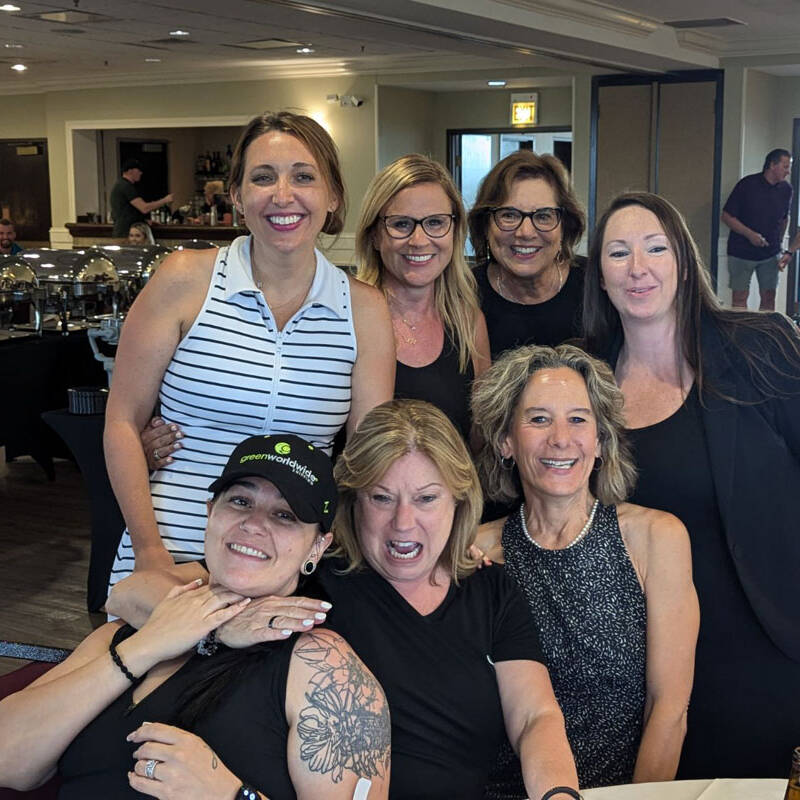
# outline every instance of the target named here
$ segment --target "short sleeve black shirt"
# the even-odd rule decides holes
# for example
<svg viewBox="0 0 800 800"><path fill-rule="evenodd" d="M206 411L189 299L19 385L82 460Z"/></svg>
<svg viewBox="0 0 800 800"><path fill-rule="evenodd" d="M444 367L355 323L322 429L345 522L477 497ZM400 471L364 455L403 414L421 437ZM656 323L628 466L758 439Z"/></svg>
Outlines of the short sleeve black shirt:
<svg viewBox="0 0 800 800"><path fill-rule="evenodd" d="M327 618L329 626L344 636L381 683L389 703L392 727L392 770L390 796L393 800L466 800L482 798L487 778L505 731L494 663L507 660L542 660L538 637L529 609L515 583L498 567L485 568L450 588L444 602L427 617L416 612L390 584L370 569L344 575L336 574L335 563L327 562L320 569L319 579L334 607Z"/></svg>
<svg viewBox="0 0 800 800"><path fill-rule="evenodd" d="M146 216L130 204L132 200L141 196L135 184L120 176L112 189L110 197L110 203L112 215L114 222L113 237L127 237L131 224L144 220Z"/></svg>
<svg viewBox="0 0 800 800"><path fill-rule="evenodd" d="M723 210L766 238L769 243L769 247L756 247L745 237L731 230L728 237L727 254L747 260L760 261L776 255L780 249L782 233L782 221L788 216L792 193L792 188L785 180L771 185L760 172L743 178L737 183L726 202Z"/></svg>

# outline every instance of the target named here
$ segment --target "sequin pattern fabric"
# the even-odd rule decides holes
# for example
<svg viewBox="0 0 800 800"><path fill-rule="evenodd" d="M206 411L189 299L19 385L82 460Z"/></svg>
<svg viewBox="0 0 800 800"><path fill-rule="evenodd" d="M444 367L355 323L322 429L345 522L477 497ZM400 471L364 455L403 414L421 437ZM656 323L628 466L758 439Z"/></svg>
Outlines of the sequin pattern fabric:
<svg viewBox="0 0 800 800"><path fill-rule="evenodd" d="M646 601L621 536L615 506L599 506L591 529L583 539L567 549L550 550L537 547L524 532L519 509L509 517L501 534L507 571L521 586L535 619L554 690L565 717L568 738L574 754L581 786L585 788L630 782L641 736L646 693ZM487 790L487 798L513 797L511 774L520 766L506 755L497 774L496 791Z"/></svg>

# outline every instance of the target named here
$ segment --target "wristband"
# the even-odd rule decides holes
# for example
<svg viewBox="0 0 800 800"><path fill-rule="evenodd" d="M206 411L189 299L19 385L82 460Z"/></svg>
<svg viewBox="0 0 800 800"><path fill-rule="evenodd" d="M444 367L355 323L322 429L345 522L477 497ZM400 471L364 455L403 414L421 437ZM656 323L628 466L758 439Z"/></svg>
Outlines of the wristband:
<svg viewBox="0 0 800 800"><path fill-rule="evenodd" d="M259 792L243 783L234 798L234 800L260 800Z"/></svg>
<svg viewBox="0 0 800 800"><path fill-rule="evenodd" d="M582 796L576 790L566 786L557 786L549 790L542 796L541 800L546 800L558 794L565 794L574 799L575 800L582 800ZM237 800L239 800L237 796Z"/></svg>
<svg viewBox="0 0 800 800"><path fill-rule="evenodd" d="M791 256L794 255L793 251L789 250L782 250L781 253L781 255L787 255Z"/></svg>
<svg viewBox="0 0 800 800"><path fill-rule="evenodd" d="M137 685L141 680L141 678L136 678L127 668L119 655L113 642L109 644L109 652L113 661L120 670L133 685Z"/></svg>

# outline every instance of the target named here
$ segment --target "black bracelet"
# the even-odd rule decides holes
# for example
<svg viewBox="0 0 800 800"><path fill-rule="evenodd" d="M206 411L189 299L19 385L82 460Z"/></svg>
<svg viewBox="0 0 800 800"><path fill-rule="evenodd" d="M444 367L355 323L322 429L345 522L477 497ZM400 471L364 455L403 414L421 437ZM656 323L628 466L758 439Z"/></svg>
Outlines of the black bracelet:
<svg viewBox="0 0 800 800"><path fill-rule="evenodd" d="M576 790L566 786L557 786L549 790L542 796L541 800L547 800L557 794L565 794L574 799L575 800L582 800L582 796Z"/></svg>
<svg viewBox="0 0 800 800"><path fill-rule="evenodd" d="M259 796L258 791L244 784L243 783L239 790L235 796L234 800L259 800Z"/></svg>
<svg viewBox="0 0 800 800"><path fill-rule="evenodd" d="M135 685L141 681L141 678L136 678L128 669L123 662L116 649L115 645L112 641L109 645L109 652L113 661L130 682Z"/></svg>

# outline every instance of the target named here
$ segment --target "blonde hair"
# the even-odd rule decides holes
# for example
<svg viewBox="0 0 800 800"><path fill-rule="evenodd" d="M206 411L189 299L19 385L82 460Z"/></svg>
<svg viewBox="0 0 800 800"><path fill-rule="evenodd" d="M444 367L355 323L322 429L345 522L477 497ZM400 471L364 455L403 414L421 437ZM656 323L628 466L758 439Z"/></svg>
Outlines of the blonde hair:
<svg viewBox="0 0 800 800"><path fill-rule="evenodd" d="M204 185L204 194L212 194L212 195L224 193L224 184L222 180L213 180L207 181Z"/></svg>
<svg viewBox="0 0 800 800"><path fill-rule="evenodd" d="M378 483L392 465L406 454L416 451L425 455L433 462L456 502L452 531L438 562L456 582L474 572L474 562L468 555L468 550L475 538L483 504L481 488L475 468L461 436L443 412L429 403L419 400L403 399L389 401L372 409L363 419L348 442L334 469L334 476L339 489L339 502L332 529L336 548L334 555L344 556L348 563L347 572L360 568L364 560L355 530L354 509L358 493Z"/></svg>
<svg viewBox="0 0 800 800"><path fill-rule="evenodd" d="M590 490L605 505L624 502L635 484L636 470L624 432L623 396L608 365L574 346L562 344L554 348L534 345L521 347L504 353L474 384L472 398L472 414L481 439L480 449L476 461L486 495L492 499L512 501L520 497L522 487L516 467L509 469L503 467L501 462L503 443L509 432L521 396L531 377L540 370L566 367L575 371L584 379L592 410L596 421L601 450L601 465L590 476Z"/></svg>
<svg viewBox="0 0 800 800"><path fill-rule="evenodd" d="M382 210L401 190L420 184L432 183L441 187L449 198L455 218L453 222L453 255L451 261L434 282L435 305L444 325L458 343L460 370L465 371L470 360L476 356L475 332L475 318L480 308L475 279L465 260L464 251L467 228L465 210L459 193L448 171L440 164L421 154L410 154L397 159L375 175L369 185L363 200L356 232L356 255L358 262L357 278L381 289L384 269L379 252L375 247Z"/></svg>

